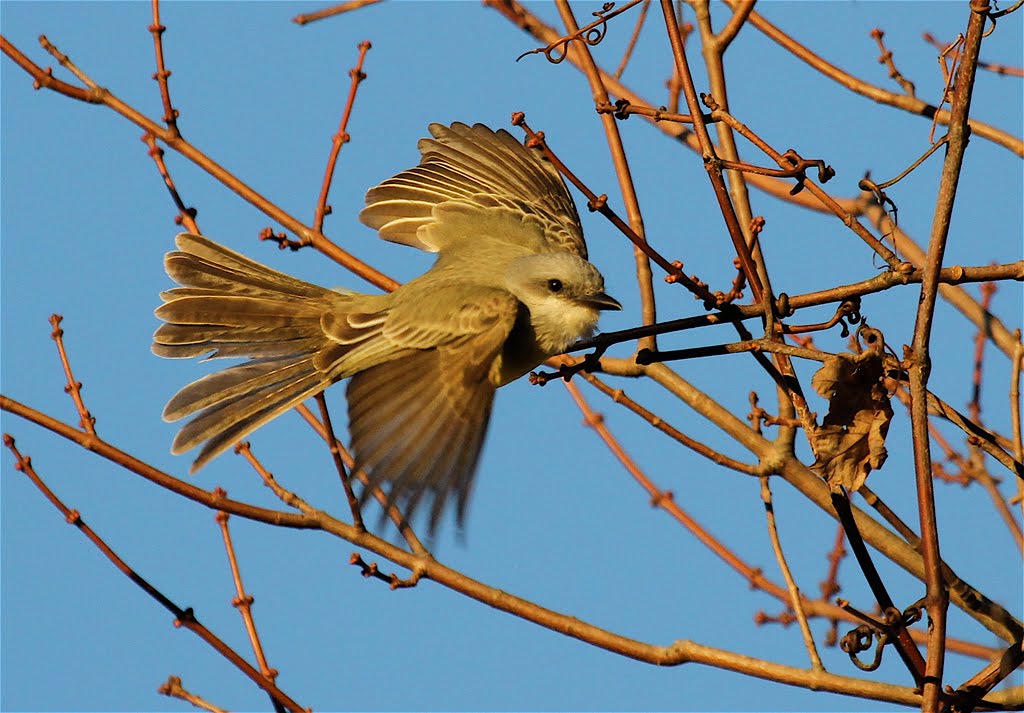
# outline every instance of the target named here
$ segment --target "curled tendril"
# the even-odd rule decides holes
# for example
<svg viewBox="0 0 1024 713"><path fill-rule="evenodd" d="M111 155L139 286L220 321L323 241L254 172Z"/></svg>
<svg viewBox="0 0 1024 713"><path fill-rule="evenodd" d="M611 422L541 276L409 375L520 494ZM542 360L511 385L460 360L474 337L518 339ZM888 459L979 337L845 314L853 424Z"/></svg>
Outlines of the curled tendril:
<svg viewBox="0 0 1024 713"><path fill-rule="evenodd" d="M902 614L902 622L905 627L908 627L919 621L923 618L924 603L924 599L921 599L907 607Z"/></svg>
<svg viewBox="0 0 1024 713"><path fill-rule="evenodd" d="M856 336L865 351L874 351L880 353L885 349L886 344L883 333L880 330L869 327L865 322L858 328ZM885 621L891 625L895 625L896 621L891 622ZM890 613L886 611L886 616ZM900 612L894 612L898 615Z"/></svg>
<svg viewBox="0 0 1024 713"><path fill-rule="evenodd" d="M860 301L859 297L844 300L838 307L834 318L840 326L841 331L840 335L845 338L849 336L849 326L858 324L864 321L864 319L860 312Z"/></svg>
<svg viewBox="0 0 1024 713"><path fill-rule="evenodd" d="M633 0L620 8L615 9L615 2L604 2L601 10L591 13L598 19L575 32L559 39L543 48L538 48L522 53L516 60L517 62L528 55L542 53L550 63L557 64L563 61L567 56L569 43L575 40L581 40L589 46L595 46L603 40L607 30L607 22L613 17L627 10L643 0Z"/></svg>
<svg viewBox="0 0 1024 713"><path fill-rule="evenodd" d="M891 641L888 633L880 631L869 625L863 624L845 634L839 642L841 650L848 654L851 661L858 669L869 672L878 669L881 663L884 647ZM870 663L866 663L858 657L859 653L869 650L874 642L875 649L873 658Z"/></svg>

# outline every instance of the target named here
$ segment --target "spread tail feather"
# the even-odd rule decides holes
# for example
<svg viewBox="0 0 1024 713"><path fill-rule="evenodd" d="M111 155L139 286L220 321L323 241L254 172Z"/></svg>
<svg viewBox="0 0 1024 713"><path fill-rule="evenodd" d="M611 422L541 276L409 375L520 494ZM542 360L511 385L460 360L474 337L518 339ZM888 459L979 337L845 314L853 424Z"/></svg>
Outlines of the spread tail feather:
<svg viewBox="0 0 1024 713"><path fill-rule="evenodd" d="M167 254L165 266L169 275L182 286L162 293L164 303L155 312L163 322L154 335L153 352L162 357L181 358L208 354L208 358L251 357L247 362L208 375L182 388L168 403L163 415L169 422L193 416L176 437L171 451L177 455L205 443L191 469L193 473L214 457L268 421L330 385L335 379L316 368L315 355L330 343L320 323L324 315L343 307L349 297L279 273L201 236L186 234L177 236L178 250Z"/></svg>

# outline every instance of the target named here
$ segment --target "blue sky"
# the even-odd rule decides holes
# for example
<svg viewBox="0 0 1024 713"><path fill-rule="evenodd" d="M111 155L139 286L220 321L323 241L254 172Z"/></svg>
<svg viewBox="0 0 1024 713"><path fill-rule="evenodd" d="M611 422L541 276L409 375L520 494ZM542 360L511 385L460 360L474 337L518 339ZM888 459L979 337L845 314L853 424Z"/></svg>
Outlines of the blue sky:
<svg viewBox="0 0 1024 713"><path fill-rule="evenodd" d="M570 63L550 65L539 54L513 61L537 42L475 2L393 2L300 28L288 20L314 4L208 2L164 5L165 50L181 131L192 143L308 224L361 39L374 42L333 186L325 231L340 245L400 281L426 270L431 257L381 241L355 219L367 188L417 162L416 143L432 120L508 127L512 111L523 111L579 176L624 214L590 91ZM176 427L159 420L165 400L208 368L193 361L162 361L149 353L159 291L170 287L161 258L173 245L175 211L135 127L114 112L34 89L7 57L0 59L2 102L2 393L53 416L75 422L46 318L60 312L73 365L101 437L156 466L185 478L189 460L168 454ZM610 654L490 609L431 583L395 593L347 565L353 546L322 534L272 529L234 517L230 526L266 652L286 693L317 710L887 710L886 706L773 685L706 667L660 669ZM484 582L622 634L661 645L681 638L799 667L807 662L797 629L753 626L756 610L780 611L657 509L587 428L561 384L533 388L523 379L500 392L462 543L449 522L436 542L437 558ZM2 506L2 709L7 710L185 710L188 705L153 692L172 673L217 704L239 710L267 709L266 697L116 571L17 473L7 452L0 456ZM1 422L54 490L143 575L244 654L248 650L214 513L172 496L5 413ZM822 157L838 171L831 192L852 197L865 170L881 180L896 174L927 148L929 121L852 97L746 27L728 56L732 111L776 147ZM891 88L869 31L880 25L902 71L929 102L942 93L934 49L919 39L922 31L952 39L967 23L967 2L766 3L761 13L850 72ZM148 3L2 2L2 34L40 65L55 64L35 41L43 33L99 83L155 120L163 113L155 83ZM700 161L637 117L621 124L651 242L715 287L727 287L733 271L726 234ZM727 545L778 582L756 481L715 469L587 388L585 393L642 468ZM765 244L776 290L795 294L873 276L881 263L838 222L754 193L754 210L767 216ZM1021 259L1020 160L979 138L970 143L946 263L972 265ZM1020 616L1020 564L1012 541L980 489L937 484L943 555L959 574ZM268 218L170 151L166 163L205 234L268 264L319 284L371 289L313 251L280 252L256 239ZM287 487L338 516L346 511L328 455L296 414L286 414L251 438L254 450ZM836 527L781 481L774 485L782 541L803 591L815 596ZM639 323L631 247L596 215L584 214L591 256L626 309L603 318L606 331ZM747 357L738 356L676 365L683 376L743 417L751 389L771 411L773 390ZM933 389L958 408L969 400L972 328L946 304L939 304ZM908 421L897 404L885 469L872 476L871 485L916 526ZM652 7L640 49L623 80L655 105L663 103L670 62L657 8ZM675 426L737 458L750 459L710 424L651 385L611 380ZM942 151L889 194L900 204L900 226L922 241L928 233ZM973 114L1021 135L1021 80L981 73ZM280 506L241 459L228 453L195 476L194 483L270 507ZM911 338L916 292L866 298L864 312L896 348ZM984 419L1008 433L1008 361L989 346ZM1020 13L1002 20L981 52L991 62L1020 62ZM658 284L660 319L698 314L701 307L679 289ZM612 23L596 59L615 68L636 10ZM1022 325L1020 285L1003 285L993 305L1011 329ZM919 584L879 559L896 600L906 605L924 593ZM842 573L843 596L869 610L873 603L851 561ZM664 349L730 341L721 329L666 337ZM993 637L953 611L953 634L992 646ZM982 667L978 661L950 655L946 675L955 685ZM822 648L830 672L856 675L843 653ZM890 654L876 677L906 685L906 674ZM822 349L846 351L846 340L833 332L815 337ZM343 429L343 389L328 392L339 431ZM557 25L553 5L530 6ZM832 312L824 307L801 321L825 320ZM765 162L751 147L740 145L747 160ZM596 5L576 10L583 24Z"/></svg>

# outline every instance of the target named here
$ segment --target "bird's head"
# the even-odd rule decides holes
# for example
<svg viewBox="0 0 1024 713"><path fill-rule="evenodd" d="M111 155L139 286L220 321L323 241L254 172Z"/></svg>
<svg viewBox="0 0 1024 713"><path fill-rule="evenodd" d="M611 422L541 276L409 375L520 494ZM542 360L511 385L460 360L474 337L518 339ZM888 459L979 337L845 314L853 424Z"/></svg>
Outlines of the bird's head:
<svg viewBox="0 0 1024 713"><path fill-rule="evenodd" d="M603 276L591 263L571 253L562 252L530 255L511 261L506 274L507 287L528 309L538 348L549 356L562 353L574 342L592 335L596 327L600 310L618 310L622 308L619 302L605 293Z"/></svg>

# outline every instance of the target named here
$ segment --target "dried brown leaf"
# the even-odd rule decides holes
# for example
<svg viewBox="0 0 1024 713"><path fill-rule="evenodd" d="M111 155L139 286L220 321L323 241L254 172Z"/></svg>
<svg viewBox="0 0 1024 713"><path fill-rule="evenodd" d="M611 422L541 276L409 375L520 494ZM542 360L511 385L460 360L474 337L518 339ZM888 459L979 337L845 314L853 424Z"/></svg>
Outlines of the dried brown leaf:
<svg viewBox="0 0 1024 713"><path fill-rule="evenodd" d="M818 393L829 400L829 409L822 426L817 429L811 439L817 460L812 468L833 486L843 485L851 492L859 489L871 471L882 468L887 456L885 439L893 413L888 393L883 382L883 353L879 347L857 355L844 353L829 357L810 383Z"/></svg>

